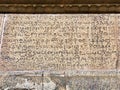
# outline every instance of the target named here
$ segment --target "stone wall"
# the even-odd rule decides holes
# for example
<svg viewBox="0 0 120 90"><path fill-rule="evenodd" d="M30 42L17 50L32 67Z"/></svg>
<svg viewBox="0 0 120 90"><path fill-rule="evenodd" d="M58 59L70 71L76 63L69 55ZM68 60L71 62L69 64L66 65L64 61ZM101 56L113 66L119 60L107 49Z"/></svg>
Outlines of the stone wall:
<svg viewBox="0 0 120 90"><path fill-rule="evenodd" d="M0 72L1 76L0 80L1 90L60 90L120 90L120 61L119 57L120 45L119 47L120 39L120 34L119 36L120 28L120 14L0 14L0 32L1 30L0 37Z"/></svg>

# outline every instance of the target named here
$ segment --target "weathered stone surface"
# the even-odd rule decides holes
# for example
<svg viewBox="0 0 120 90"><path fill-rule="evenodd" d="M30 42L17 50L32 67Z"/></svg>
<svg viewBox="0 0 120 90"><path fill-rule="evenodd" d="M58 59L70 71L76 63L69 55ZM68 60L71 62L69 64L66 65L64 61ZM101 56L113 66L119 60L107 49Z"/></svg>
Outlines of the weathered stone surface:
<svg viewBox="0 0 120 90"><path fill-rule="evenodd" d="M3 34L5 32L2 32L4 28L4 24L5 20L4 17L5 15L4 14L0 14L0 50L1 52L1 47Z"/></svg>
<svg viewBox="0 0 120 90"><path fill-rule="evenodd" d="M118 15L85 15L52 15L17 15L13 14L15 15L5 15L7 20L5 24L4 34L2 48L2 52L1 59L5 61L7 61L13 65L12 71L13 70L36 70L53 71L74 70L92 70L97 69L101 70L105 69L116 69L116 63L118 59L118 50L117 52L118 46L117 41L118 37L116 36L118 32L118 30L116 25L119 24L116 19L120 16Z"/></svg>
<svg viewBox="0 0 120 90"><path fill-rule="evenodd" d="M67 90L119 90L120 89L119 85L120 86L119 80L120 80L119 78L115 77L74 77L69 81L69 85L68 83L70 89Z"/></svg>
<svg viewBox="0 0 120 90"><path fill-rule="evenodd" d="M4 25L3 21L4 23L4 14L0 14L0 38L1 38L2 32ZM1 40L2 39L0 39L0 40Z"/></svg>
<svg viewBox="0 0 120 90"><path fill-rule="evenodd" d="M90 77L86 76L78 76L70 77L66 77L56 76L54 75L49 77L33 76L7 76L5 77L3 82L1 82L0 87L1 90L119 90L120 88L120 81L119 83L120 78L116 77L109 77L89 76ZM42 81L43 78L43 83Z"/></svg>
<svg viewBox="0 0 120 90"><path fill-rule="evenodd" d="M119 60L120 52L120 47L119 24L120 26L119 19L120 15L110 14L51 14L33 14L35 15L27 14L6 14L4 15L0 15L0 30L1 34L0 35L1 41L0 46L1 44L0 50L1 54L0 55L0 85L1 90L120 90L120 58Z"/></svg>

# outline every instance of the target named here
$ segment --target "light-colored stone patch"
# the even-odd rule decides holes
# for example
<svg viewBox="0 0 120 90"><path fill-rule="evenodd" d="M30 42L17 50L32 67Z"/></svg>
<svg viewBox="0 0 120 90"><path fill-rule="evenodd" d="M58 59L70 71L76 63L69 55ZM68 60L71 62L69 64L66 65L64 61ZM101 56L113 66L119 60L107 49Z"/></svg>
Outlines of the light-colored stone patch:
<svg viewBox="0 0 120 90"><path fill-rule="evenodd" d="M32 70L53 71L57 71L78 70L99 70L116 69L116 63L119 59L118 54L118 38L119 24L118 19L119 21L119 15L109 14L95 14L97 15L91 14L92 15L86 14L61 14L63 15L55 14L56 15L52 14L47 15L47 14L32 15L24 14L26 15L16 14L8 14L7 16L6 14L6 19L2 48L2 54L1 59L8 62L13 65L13 69L12 67L11 70Z"/></svg>

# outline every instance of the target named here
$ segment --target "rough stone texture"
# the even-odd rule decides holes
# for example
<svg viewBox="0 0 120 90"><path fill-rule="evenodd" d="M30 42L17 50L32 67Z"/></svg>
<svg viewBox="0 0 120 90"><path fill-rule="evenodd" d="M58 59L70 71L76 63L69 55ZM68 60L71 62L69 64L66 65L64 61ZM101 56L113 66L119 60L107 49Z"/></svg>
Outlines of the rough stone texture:
<svg viewBox="0 0 120 90"><path fill-rule="evenodd" d="M2 57L1 55L2 60L11 62L13 66L12 70L13 69L20 70L44 70L49 71L49 70L53 71L70 70L74 70L103 69L116 69L116 61L118 60L117 53L117 38L118 29L115 29L119 26L116 26L118 22L116 21L117 15L46 15L42 14L44 15L6 15L5 19L6 19L3 38L2 51Z"/></svg>
<svg viewBox="0 0 120 90"><path fill-rule="evenodd" d="M0 50L1 52L1 48L2 40L1 40L3 36L3 32L2 32L4 28L4 21L5 23L4 18L5 15L4 14L0 14Z"/></svg>
<svg viewBox="0 0 120 90"><path fill-rule="evenodd" d="M1 44L0 50L1 54L0 55L0 74L1 76L0 81L0 85L1 90L120 90L120 61L119 56L120 48L119 44L120 44L119 28L120 22L119 24L120 15L110 14L51 14L41 14L37 15L27 14L6 14L0 16L0 21L3 23L0 23L0 33L1 41L0 46Z"/></svg>
<svg viewBox="0 0 120 90"><path fill-rule="evenodd" d="M3 80L5 81L1 82L0 87L1 90L119 90L120 88L120 81L119 83L120 78L116 77L103 77L93 76L95 77L91 76L81 76L69 77L65 77L53 76L53 75L49 77L33 76L8 76ZM45 81L43 82L42 83L42 78Z"/></svg>

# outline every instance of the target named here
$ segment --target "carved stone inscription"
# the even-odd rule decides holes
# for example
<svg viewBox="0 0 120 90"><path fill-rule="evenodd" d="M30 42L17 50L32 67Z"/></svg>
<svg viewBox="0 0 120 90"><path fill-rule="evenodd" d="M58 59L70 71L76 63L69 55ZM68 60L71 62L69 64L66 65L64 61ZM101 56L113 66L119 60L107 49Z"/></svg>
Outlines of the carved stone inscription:
<svg viewBox="0 0 120 90"><path fill-rule="evenodd" d="M119 62L118 51L118 45L119 47L118 39L119 27L118 29L119 21L119 17L120 15L100 14L94 15L90 14L63 14L59 15L59 14L54 15L50 14L32 15L23 15L15 14L13 15L9 14L5 16L6 21L5 24L2 42L1 52L1 58L4 62L8 62L7 68L10 65L12 65L12 70L34 70L55 71L76 70L96 70L116 69L117 67L116 61L117 62Z"/></svg>

